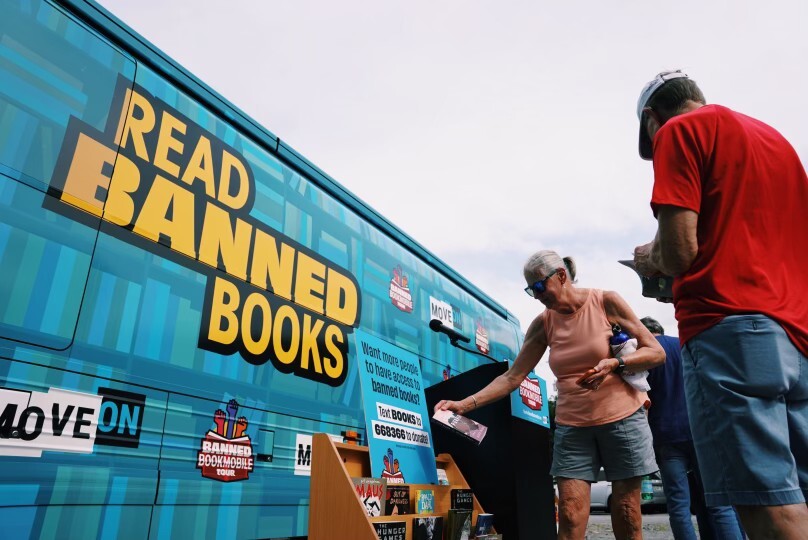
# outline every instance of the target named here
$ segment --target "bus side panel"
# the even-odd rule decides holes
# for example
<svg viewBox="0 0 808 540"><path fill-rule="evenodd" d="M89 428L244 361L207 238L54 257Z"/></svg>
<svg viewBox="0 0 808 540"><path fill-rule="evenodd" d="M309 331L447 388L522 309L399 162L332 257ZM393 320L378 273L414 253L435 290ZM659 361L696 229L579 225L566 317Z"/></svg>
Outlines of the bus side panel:
<svg viewBox="0 0 808 540"><path fill-rule="evenodd" d="M0 336L56 349L65 349L71 342L90 263L98 215L84 213L84 221L90 229L50 210L52 201L47 192L72 204L100 208L105 193L83 191L81 178L87 171L65 169L65 155L80 148L92 152L104 152L108 161L114 161L118 140L113 132L105 148L86 148L72 138L74 124L81 121L94 130L102 130L111 123L110 114L120 76L131 77L136 69L133 61L59 9L45 2L0 0L0 276ZM96 174L110 174L99 169Z"/></svg>
<svg viewBox="0 0 808 540"><path fill-rule="evenodd" d="M142 530L157 491L158 467L167 394L154 390L16 361L0 364L0 403L2 407L2 442L0 452L4 473L0 486L0 503L4 514L15 517L7 522L26 534L20 538L93 537L108 534L119 535L123 529L134 538L140 537L133 531Z"/></svg>

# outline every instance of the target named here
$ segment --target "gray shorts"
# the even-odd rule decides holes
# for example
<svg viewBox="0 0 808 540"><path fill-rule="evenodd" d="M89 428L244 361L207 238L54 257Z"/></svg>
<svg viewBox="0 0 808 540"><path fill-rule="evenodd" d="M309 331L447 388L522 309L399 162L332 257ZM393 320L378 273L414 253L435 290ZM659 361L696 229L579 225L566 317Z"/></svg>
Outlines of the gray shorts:
<svg viewBox="0 0 808 540"><path fill-rule="evenodd" d="M651 474L659 470L654 457L652 434L644 411L642 408L624 419L598 426L580 427L557 425L554 436L554 448L551 474L554 476L595 482L601 467L605 470L606 479L610 481L621 480Z"/></svg>
<svg viewBox="0 0 808 540"><path fill-rule="evenodd" d="M808 495L808 363L777 322L757 313L727 317L688 341L683 350L683 364L690 422L708 505L783 505L804 503Z"/></svg>

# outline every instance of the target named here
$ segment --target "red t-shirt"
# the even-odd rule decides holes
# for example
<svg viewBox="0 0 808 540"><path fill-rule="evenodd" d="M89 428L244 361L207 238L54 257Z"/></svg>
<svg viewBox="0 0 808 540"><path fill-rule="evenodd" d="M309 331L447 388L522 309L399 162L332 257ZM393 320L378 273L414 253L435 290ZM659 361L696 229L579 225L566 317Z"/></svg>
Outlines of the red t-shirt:
<svg viewBox="0 0 808 540"><path fill-rule="evenodd" d="M689 270L675 279L673 289L676 314L682 344L727 316L748 313L764 314L778 322L803 355L808 355L808 177L793 147L774 129L759 121L718 105L709 105L671 119L658 131L653 141L653 160L655 179L651 204L655 215L662 204L693 210L699 214L697 230L698 252Z"/></svg>

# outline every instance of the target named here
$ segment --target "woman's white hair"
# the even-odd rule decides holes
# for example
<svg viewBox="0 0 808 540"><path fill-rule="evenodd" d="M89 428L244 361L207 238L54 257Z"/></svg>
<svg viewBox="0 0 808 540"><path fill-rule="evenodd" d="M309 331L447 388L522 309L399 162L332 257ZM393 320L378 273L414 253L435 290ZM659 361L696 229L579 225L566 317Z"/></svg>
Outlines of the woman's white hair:
<svg viewBox="0 0 808 540"><path fill-rule="evenodd" d="M576 265L573 257L560 257L557 252L550 250L542 250L535 253L529 257L524 266L524 273L538 274L544 276L557 269L565 269L571 282L576 282Z"/></svg>

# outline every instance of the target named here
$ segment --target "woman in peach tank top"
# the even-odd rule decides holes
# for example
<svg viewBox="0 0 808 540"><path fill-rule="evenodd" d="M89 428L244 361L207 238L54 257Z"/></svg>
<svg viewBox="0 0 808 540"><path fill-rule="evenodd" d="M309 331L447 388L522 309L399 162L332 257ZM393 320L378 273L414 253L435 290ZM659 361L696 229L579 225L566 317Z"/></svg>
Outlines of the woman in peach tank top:
<svg viewBox="0 0 808 540"><path fill-rule="evenodd" d="M647 397L630 386L618 373L625 371L642 371L665 363L665 353L654 337L642 324L625 301L615 292L574 287L576 267L571 257L562 258L554 251L544 250L531 255L524 267L525 291L546 306L529 327L522 347L511 368L480 391L460 401L440 401L434 409L450 409L460 414L504 397L514 391L550 347L549 364L557 379L558 393L552 474L557 478L559 492L559 539L584 539L590 508L590 489L602 466L612 485L611 512L615 538L642 539L640 503L641 478L658 470L654 457L650 429L642 407ZM622 362L610 355L609 340L613 322L638 339L637 351L622 358Z"/></svg>

